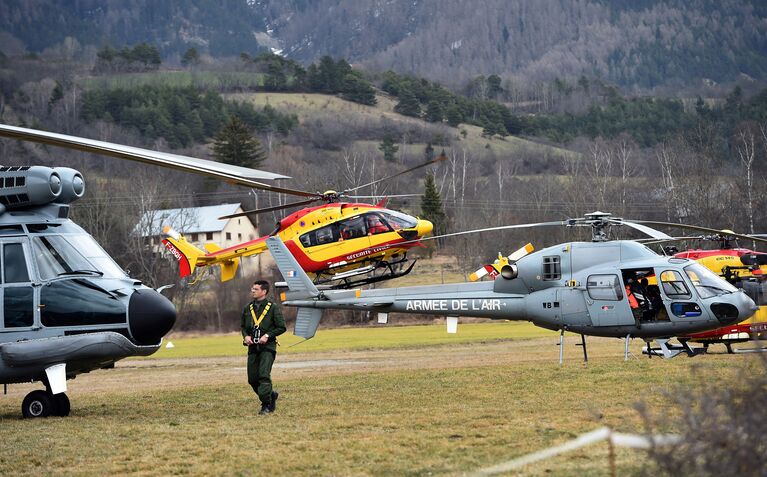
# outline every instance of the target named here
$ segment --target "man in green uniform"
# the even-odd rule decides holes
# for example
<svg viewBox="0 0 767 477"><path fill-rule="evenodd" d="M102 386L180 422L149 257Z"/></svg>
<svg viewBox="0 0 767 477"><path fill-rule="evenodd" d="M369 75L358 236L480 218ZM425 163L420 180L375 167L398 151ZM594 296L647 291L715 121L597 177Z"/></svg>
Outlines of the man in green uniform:
<svg viewBox="0 0 767 477"><path fill-rule="evenodd" d="M241 329L244 345L248 346L248 359L247 364L248 382L259 397L262 407L259 414L268 414L275 411L278 393L272 389L271 370L276 354L277 343L275 338L286 331L285 321L278 306L266 299L269 291L269 282L258 279L251 287L251 295L252 301L244 308L241 318Z"/></svg>

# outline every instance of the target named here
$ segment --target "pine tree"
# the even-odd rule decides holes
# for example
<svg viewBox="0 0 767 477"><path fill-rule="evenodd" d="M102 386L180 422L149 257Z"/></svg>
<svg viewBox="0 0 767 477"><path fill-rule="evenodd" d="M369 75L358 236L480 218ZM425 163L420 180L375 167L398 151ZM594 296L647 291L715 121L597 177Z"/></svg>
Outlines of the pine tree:
<svg viewBox="0 0 767 477"><path fill-rule="evenodd" d="M257 167L264 161L266 157L259 141L250 132L242 121L234 115L230 120L219 132L216 136L213 147L214 155L218 160L228 164L252 168Z"/></svg>
<svg viewBox="0 0 767 477"><path fill-rule="evenodd" d="M426 147L424 151L425 160L427 161L431 161L434 157L434 149L431 143L432 142L428 142Z"/></svg>
<svg viewBox="0 0 767 477"><path fill-rule="evenodd" d="M434 227L432 232L436 235L445 233L447 223L447 219L443 210L443 206L439 192L437 189L433 174L430 172L426 177L424 188L424 193L421 198L421 210L422 208L421 218L431 221Z"/></svg>
<svg viewBox="0 0 767 477"><path fill-rule="evenodd" d="M425 119L430 122L442 122L444 118L445 114L443 104L436 100L431 100L427 106L426 115Z"/></svg>
<svg viewBox="0 0 767 477"><path fill-rule="evenodd" d="M350 73L345 76L343 83L341 95L344 99L366 105L374 105L378 102L375 97L375 93L370 83L359 75L354 73Z"/></svg>
<svg viewBox="0 0 767 477"><path fill-rule="evenodd" d="M384 159L390 162L394 162L396 152L398 151L398 147L395 143L393 138L388 134L384 136L382 143L377 148L382 151L384 155Z"/></svg>
<svg viewBox="0 0 767 477"><path fill-rule="evenodd" d="M460 123L464 121L463 115L459 107L454 102L447 108L446 115L448 124L453 127L457 127Z"/></svg>
<svg viewBox="0 0 767 477"><path fill-rule="evenodd" d="M200 58L198 50L193 47L187 50L183 55L181 61L181 65L186 67L187 66L197 66L200 62Z"/></svg>
<svg viewBox="0 0 767 477"><path fill-rule="evenodd" d="M409 89L403 87L400 92L399 100L398 104L394 107L394 111L404 115L416 117L420 117L421 111L420 104L415 94Z"/></svg>

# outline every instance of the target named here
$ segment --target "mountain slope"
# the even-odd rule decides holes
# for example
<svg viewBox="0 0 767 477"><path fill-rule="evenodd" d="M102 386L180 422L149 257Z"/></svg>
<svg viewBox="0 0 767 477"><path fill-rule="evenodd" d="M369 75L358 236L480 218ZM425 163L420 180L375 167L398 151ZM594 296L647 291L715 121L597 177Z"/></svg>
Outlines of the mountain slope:
<svg viewBox="0 0 767 477"><path fill-rule="evenodd" d="M580 0L491 0L469 3L459 0L380 1L310 0L287 2L274 0L262 6L289 56L308 61L328 53L379 68L413 73L451 83L465 80L478 74L497 74L531 80L550 80L556 77L598 76L625 86L651 87L666 83L679 84L707 78L718 82L732 80L742 73L763 80L767 74L767 6L759 1L713 0Z"/></svg>

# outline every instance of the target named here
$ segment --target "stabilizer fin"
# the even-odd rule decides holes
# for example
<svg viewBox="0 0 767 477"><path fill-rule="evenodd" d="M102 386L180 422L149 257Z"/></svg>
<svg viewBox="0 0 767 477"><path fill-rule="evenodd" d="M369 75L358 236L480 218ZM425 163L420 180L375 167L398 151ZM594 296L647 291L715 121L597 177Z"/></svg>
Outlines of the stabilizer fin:
<svg viewBox="0 0 767 477"><path fill-rule="evenodd" d="M203 245L205 249L208 253L213 253L222 250L222 247L221 247L215 243L210 242L203 244Z"/></svg>
<svg viewBox="0 0 767 477"><path fill-rule="evenodd" d="M294 331L294 335L308 339L312 338L316 332L322 317L323 310L315 308L299 308L296 319Z"/></svg>
<svg viewBox="0 0 767 477"><path fill-rule="evenodd" d="M224 282L233 279L236 275L237 270L239 265L239 258L234 258L221 263L221 281Z"/></svg>
<svg viewBox="0 0 767 477"><path fill-rule="evenodd" d="M205 251L201 250L190 243L182 236L169 227L163 229L166 236L162 241L165 247L179 262L179 273L182 278L191 275L197 264L197 259L201 256L205 256Z"/></svg>

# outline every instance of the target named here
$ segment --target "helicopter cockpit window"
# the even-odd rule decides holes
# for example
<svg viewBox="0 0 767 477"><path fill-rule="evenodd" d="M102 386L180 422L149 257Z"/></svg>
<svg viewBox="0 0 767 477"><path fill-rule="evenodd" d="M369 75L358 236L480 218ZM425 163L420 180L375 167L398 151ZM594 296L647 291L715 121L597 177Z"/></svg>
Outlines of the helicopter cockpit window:
<svg viewBox="0 0 767 477"><path fill-rule="evenodd" d="M30 233L82 233L82 230L76 225L69 222L65 222L61 223L54 223L32 224L25 224Z"/></svg>
<svg viewBox="0 0 767 477"><path fill-rule="evenodd" d="M388 223L393 229L397 230L411 228L415 227L418 224L414 218L402 213L395 211L390 210L386 212L383 212L382 214Z"/></svg>
<svg viewBox="0 0 767 477"><path fill-rule="evenodd" d="M378 213L372 213L364 215L367 227L367 231L369 235L374 235L391 231L390 227L386 223Z"/></svg>
<svg viewBox="0 0 767 477"><path fill-rule="evenodd" d="M94 268L74 247L61 236L57 235L43 236L34 237L32 242L37 265L42 279L49 279L54 278L63 274L70 274L80 272L97 272Z"/></svg>
<svg viewBox="0 0 767 477"><path fill-rule="evenodd" d="M73 246L77 250L94 266L96 270L102 273L105 278L125 278L127 275L102 248L93 237L87 234L79 233L81 234L66 235L62 237Z"/></svg>
<svg viewBox="0 0 767 477"><path fill-rule="evenodd" d="M24 234L23 228L19 225L7 225L5 226L0 226L0 235L20 235Z"/></svg>
<svg viewBox="0 0 767 477"><path fill-rule="evenodd" d="M361 216L354 216L354 217L341 221L338 225L341 237L345 240L357 238L366 236L367 232L366 230L365 219Z"/></svg>
<svg viewBox="0 0 767 477"><path fill-rule="evenodd" d="M590 275L587 280L587 289L590 298L594 300L605 300L618 301L623 299L623 290L617 275L606 274L604 275Z"/></svg>
<svg viewBox="0 0 767 477"><path fill-rule="evenodd" d="M331 224L321 228L307 233L300 236L300 241L304 247L309 247L336 242L339 237L338 229L336 224Z"/></svg>
<svg viewBox="0 0 767 477"><path fill-rule="evenodd" d="M682 298L687 299L691 298L691 294L680 273L673 270L666 270L659 275L664 293L670 298Z"/></svg>
<svg viewBox="0 0 767 477"><path fill-rule="evenodd" d="M557 280L561 280L561 275L560 256L550 256L548 257L543 257L543 263L542 280L546 281Z"/></svg>
<svg viewBox="0 0 767 477"><path fill-rule="evenodd" d="M685 272L701 298L706 298L731 293L738 290L734 286L721 279L707 268L699 264L694 264L684 268Z"/></svg>
<svg viewBox="0 0 767 477"><path fill-rule="evenodd" d="M17 283L30 282L22 244L17 243L15 244L6 244L3 248L3 259L4 283Z"/></svg>

